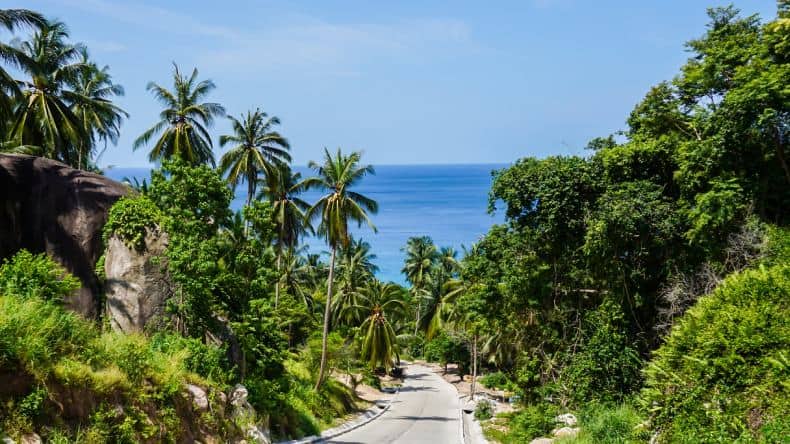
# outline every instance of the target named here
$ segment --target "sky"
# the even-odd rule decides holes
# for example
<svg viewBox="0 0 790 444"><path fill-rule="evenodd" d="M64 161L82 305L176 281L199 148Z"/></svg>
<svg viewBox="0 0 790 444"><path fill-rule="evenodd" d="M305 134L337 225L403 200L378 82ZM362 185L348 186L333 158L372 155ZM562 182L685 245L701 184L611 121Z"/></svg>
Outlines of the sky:
<svg viewBox="0 0 790 444"><path fill-rule="evenodd" d="M323 147L363 151L365 163L384 164L508 163L525 156L583 154L587 140L623 129L628 113L653 84L672 78L688 56L683 43L705 33L707 7L724 5L708 0L583 1L579 0L462 1L198 1L26 0L23 6L67 23L73 40L85 42L97 63L110 66L111 74L127 93L117 101L131 116L123 125L119 145L109 147L98 163L103 166L148 167L147 150L131 151L132 141L155 122L161 107L145 89L150 80L169 87L174 61L185 71L197 67L201 77L213 80L218 87L208 99L223 104L231 116L259 108L282 119L280 130L290 141L295 165L320 159ZM774 1L739 0L734 4L745 13L771 18L776 14ZM225 151L216 144L219 134L227 134L231 128L224 118L212 128L217 159Z"/></svg>

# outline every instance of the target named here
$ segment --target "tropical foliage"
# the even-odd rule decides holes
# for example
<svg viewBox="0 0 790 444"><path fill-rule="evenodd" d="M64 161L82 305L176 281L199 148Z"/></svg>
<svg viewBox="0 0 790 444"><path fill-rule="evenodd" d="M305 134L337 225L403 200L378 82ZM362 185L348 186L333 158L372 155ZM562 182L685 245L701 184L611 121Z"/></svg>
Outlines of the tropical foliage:
<svg viewBox="0 0 790 444"><path fill-rule="evenodd" d="M169 159L176 156L191 164L215 164L212 138L207 130L213 125L215 118L225 116L225 110L220 104L211 102L202 102L216 87L211 80L198 80L198 70L194 68L190 75L182 74L178 66L174 63L173 76L173 89L170 90L153 82L148 83L147 88L157 101L165 107L159 115L159 121L137 138L133 145L133 150L147 145L159 134L149 153L149 160L154 161L162 159Z"/></svg>

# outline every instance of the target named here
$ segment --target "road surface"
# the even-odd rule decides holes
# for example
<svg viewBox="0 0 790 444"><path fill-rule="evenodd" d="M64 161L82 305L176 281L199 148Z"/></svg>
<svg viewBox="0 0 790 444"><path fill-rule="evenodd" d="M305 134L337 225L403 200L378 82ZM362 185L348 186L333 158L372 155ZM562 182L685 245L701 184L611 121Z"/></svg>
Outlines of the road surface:
<svg viewBox="0 0 790 444"><path fill-rule="evenodd" d="M459 404L457 392L450 384L427 368L419 365L410 365L405 368L406 378L399 394L392 403L390 409L380 417L357 429L328 441L329 443L358 444L417 444L421 443L440 444L456 444L460 443Z"/></svg>

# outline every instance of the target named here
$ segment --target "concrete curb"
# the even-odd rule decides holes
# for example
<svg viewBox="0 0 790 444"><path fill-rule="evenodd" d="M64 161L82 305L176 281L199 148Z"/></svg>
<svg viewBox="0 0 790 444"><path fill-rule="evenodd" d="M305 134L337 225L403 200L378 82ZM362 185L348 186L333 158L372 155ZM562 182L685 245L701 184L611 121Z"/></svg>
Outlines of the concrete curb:
<svg viewBox="0 0 790 444"><path fill-rule="evenodd" d="M318 436L315 435L295 440L286 441L282 441L274 444L303 444L322 443L328 440L344 434L363 426L371 422L379 417L389 410L393 401L396 400L400 392L399 387L392 398L384 402L376 402L376 406L370 408L353 419L336 427L324 431Z"/></svg>

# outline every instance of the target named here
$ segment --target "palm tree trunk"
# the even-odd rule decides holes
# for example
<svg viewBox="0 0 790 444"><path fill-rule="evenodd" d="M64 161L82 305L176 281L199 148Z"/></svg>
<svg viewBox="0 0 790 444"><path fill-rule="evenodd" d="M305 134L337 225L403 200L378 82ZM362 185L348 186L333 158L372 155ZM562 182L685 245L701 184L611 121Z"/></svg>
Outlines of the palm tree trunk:
<svg viewBox="0 0 790 444"><path fill-rule="evenodd" d="M332 290L334 274L334 270L336 254L336 248L332 246L331 251L329 274L327 284L327 292L322 341L322 349L321 360L318 378L316 383L315 390L317 391L322 384L326 368L327 354L327 345L329 330L330 310Z"/></svg>
<svg viewBox="0 0 790 444"><path fill-rule="evenodd" d="M277 274L278 278L276 282L275 291L275 310L278 306L280 292L281 266L282 249L280 246L278 253L276 263Z"/></svg>
<svg viewBox="0 0 790 444"><path fill-rule="evenodd" d="M418 303L416 308L415 323L414 335L416 336L418 334L419 326L419 322L421 310L421 299L418 295L417 297L417 301ZM419 295L419 289L418 291L414 293Z"/></svg>
<svg viewBox="0 0 790 444"><path fill-rule="evenodd" d="M472 351L473 349L472 358L472 378L470 392L470 400L473 401L474 399L476 389L477 367L477 346L478 338L476 334L473 337Z"/></svg>

